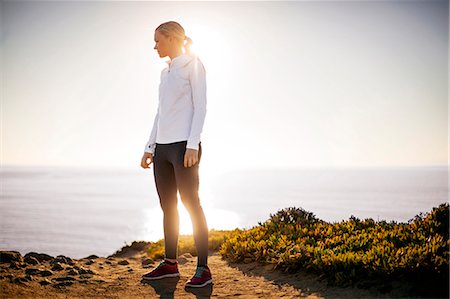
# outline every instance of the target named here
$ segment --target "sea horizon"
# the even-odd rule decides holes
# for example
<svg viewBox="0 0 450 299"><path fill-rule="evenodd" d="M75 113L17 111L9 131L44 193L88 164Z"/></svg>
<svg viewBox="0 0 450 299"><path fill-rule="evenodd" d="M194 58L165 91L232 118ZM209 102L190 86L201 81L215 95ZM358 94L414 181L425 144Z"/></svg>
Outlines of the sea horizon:
<svg viewBox="0 0 450 299"><path fill-rule="evenodd" d="M163 238L162 213L153 180L153 173L148 170L119 167L23 166L3 165L1 171L1 212L0 250L15 250L24 254L31 251L42 252L53 255L61 254L77 258L94 254L105 257L133 241L156 241ZM330 222L346 220L352 215L360 219L369 218L376 220L405 222L422 212L427 213L431 208L448 201L448 165L429 165L425 166L357 167L316 167L260 169L231 171L213 175L200 173L200 195L210 229L223 230L238 228L245 229L253 227L266 220L280 209L291 207L298 207L314 213L317 218ZM192 229L189 217L180 200L180 234L190 234Z"/></svg>

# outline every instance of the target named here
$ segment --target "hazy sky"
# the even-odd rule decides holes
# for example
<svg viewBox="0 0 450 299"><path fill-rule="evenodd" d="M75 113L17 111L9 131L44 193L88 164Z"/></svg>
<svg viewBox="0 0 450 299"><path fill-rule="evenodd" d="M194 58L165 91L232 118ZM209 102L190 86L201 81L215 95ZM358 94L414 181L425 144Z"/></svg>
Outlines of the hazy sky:
<svg viewBox="0 0 450 299"><path fill-rule="evenodd" d="M139 167L144 148L149 136L157 106L160 70L166 65L153 49L153 31L162 21L175 20L183 25L207 71L208 112L202 137L204 171L215 172L243 168L321 166L383 166L448 164L448 1L424 1L328 2L15 2L1 1L1 56L2 86L1 161L3 165L54 165Z"/></svg>

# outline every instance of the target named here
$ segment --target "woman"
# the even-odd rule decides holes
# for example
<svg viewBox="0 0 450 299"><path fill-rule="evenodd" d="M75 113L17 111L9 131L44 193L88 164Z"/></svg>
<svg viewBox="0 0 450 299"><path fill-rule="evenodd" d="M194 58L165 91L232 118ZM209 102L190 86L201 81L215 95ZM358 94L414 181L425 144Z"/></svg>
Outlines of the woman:
<svg viewBox="0 0 450 299"><path fill-rule="evenodd" d="M144 279L151 280L179 276L177 261L177 248L179 232L179 216L177 208L177 191L179 191L181 199L190 215L193 225L193 232L198 256L196 272L186 285L190 287L203 287L213 282L210 270L207 264L208 248L208 227L198 194L199 180L198 171L202 152L200 138L206 113L206 78L205 69L199 58L189 52L192 40L186 36L183 28L178 22L170 21L160 25L156 28L154 37L156 50L161 58L169 56L168 67L162 70L159 91L159 103L152 130L148 141L145 147L141 163L142 168L149 168L150 164L154 164L154 178L163 214L165 257L163 261L149 273L142 275Z"/></svg>

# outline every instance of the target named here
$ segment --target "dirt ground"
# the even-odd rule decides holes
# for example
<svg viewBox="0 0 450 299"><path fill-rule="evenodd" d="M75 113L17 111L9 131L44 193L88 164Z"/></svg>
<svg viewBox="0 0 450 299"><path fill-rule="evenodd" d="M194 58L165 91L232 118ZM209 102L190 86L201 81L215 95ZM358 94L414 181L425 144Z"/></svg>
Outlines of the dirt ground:
<svg viewBox="0 0 450 299"><path fill-rule="evenodd" d="M7 298L168 298L323 298L401 298L401 288L395 289L389 294L381 295L374 291L352 288L331 287L316 275L304 273L288 274L274 269L271 265L263 266L257 263L243 264L230 263L224 260L215 252L209 256L208 262L213 278L213 284L202 288L184 288L185 283L194 274L196 265L196 258L188 254L179 257L179 269L181 276L177 278L170 278L149 282L142 282L140 277L157 265L159 261L150 262L144 269L145 254L136 252L122 257L71 259L71 264L61 263L62 267L58 270L54 269L55 261L41 261L37 264L33 265L22 263L20 267L12 268L9 263L0 263L0 298Z"/></svg>

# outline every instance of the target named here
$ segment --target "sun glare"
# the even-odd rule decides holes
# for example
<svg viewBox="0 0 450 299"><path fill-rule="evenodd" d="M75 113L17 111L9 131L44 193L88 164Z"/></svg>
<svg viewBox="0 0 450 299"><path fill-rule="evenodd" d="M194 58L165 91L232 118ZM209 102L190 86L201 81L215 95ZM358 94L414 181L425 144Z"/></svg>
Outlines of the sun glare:
<svg viewBox="0 0 450 299"><path fill-rule="evenodd" d="M202 204L203 209L206 217L209 230L213 229L220 230L231 230L239 226L239 219L238 215L234 212L229 211L220 209L213 208L209 206ZM189 215L183 204L179 205L180 227L180 234L189 235L193 234L192 223Z"/></svg>
<svg viewBox="0 0 450 299"><path fill-rule="evenodd" d="M231 52L226 39L219 31L210 26L191 24L187 24L185 28L189 28L188 36L192 38L193 42L191 49L204 63L208 72L220 71L221 74L225 75L230 64L231 60Z"/></svg>
<svg viewBox="0 0 450 299"><path fill-rule="evenodd" d="M209 191L210 182L205 176L201 181L200 186L199 195L202 207L204 211L208 226L209 229L225 230L229 229L233 229L239 226L239 218L237 213L230 211L216 208L213 206L214 200L214 195ZM192 223L188 212L182 203L180 197L178 207L179 207L180 225L180 234L192 234L193 232Z"/></svg>
<svg viewBox="0 0 450 299"><path fill-rule="evenodd" d="M234 212L213 207L212 203L214 199L211 194L207 194L200 189L200 199L206 218L209 230L213 229L220 230L231 230L240 226L240 220L238 214ZM145 224L142 239L156 241L163 238L163 213L160 207L158 206L145 210ZM179 233L183 235L189 235L193 234L192 222L188 212L185 207L180 198L178 198L178 207L180 224L179 227Z"/></svg>

